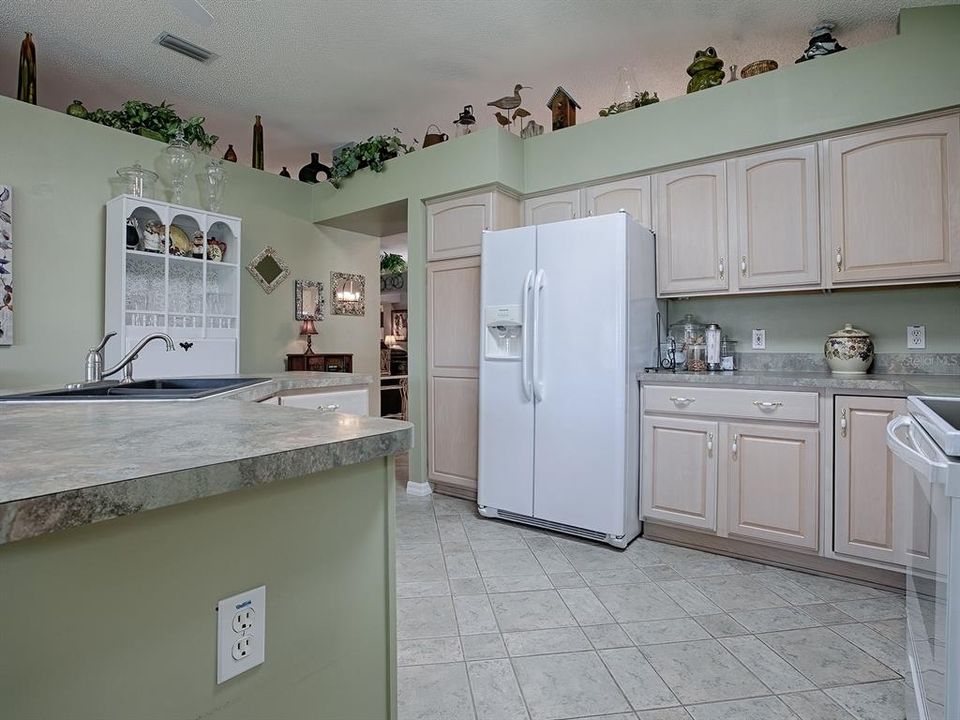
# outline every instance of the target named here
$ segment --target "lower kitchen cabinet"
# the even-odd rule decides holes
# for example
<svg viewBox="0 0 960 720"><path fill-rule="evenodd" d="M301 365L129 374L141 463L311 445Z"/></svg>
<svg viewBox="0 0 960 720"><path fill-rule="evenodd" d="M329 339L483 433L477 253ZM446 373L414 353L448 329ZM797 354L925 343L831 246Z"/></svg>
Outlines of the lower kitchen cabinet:
<svg viewBox="0 0 960 720"><path fill-rule="evenodd" d="M718 423L697 419L644 416L642 426L642 516L647 519L662 520L681 525L713 531L717 531L717 507L718 465L717 461Z"/></svg>
<svg viewBox="0 0 960 720"><path fill-rule="evenodd" d="M933 534L944 530L936 525L929 501L911 480L912 474L904 464L897 462L886 446L886 426L893 418L906 412L905 401L901 398L843 396L835 399L834 420L835 429L834 492L835 553L902 566L911 565L930 570L936 569L930 550L936 545Z"/></svg>
<svg viewBox="0 0 960 720"><path fill-rule="evenodd" d="M819 431L815 428L769 424L726 423L723 427L725 460L722 464L728 501L727 534L814 550L818 548L819 486Z"/></svg>
<svg viewBox="0 0 960 720"><path fill-rule="evenodd" d="M364 416L369 415L369 390L365 388L333 390L320 392L283 394L278 397L280 406L296 407L327 412L336 412Z"/></svg>

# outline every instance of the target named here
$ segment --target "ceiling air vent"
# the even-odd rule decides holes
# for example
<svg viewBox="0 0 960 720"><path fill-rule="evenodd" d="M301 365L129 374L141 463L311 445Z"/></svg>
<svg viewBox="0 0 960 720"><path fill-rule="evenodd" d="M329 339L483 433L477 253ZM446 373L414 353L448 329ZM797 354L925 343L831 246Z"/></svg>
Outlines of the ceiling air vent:
<svg viewBox="0 0 960 720"><path fill-rule="evenodd" d="M205 63L209 62L218 56L206 49L180 37L174 35L170 33L164 32L157 38L155 42L163 47L200 62Z"/></svg>

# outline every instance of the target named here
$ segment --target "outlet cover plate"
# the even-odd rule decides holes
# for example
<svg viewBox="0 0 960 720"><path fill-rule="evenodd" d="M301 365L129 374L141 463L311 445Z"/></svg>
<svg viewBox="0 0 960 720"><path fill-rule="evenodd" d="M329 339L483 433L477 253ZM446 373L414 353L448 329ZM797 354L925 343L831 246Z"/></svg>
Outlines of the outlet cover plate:
<svg viewBox="0 0 960 720"><path fill-rule="evenodd" d="M925 325L913 325L907 327L907 349L925 349L926 345L925 340Z"/></svg>
<svg viewBox="0 0 960 720"><path fill-rule="evenodd" d="M765 329L753 329L752 334L752 349L757 349L761 350L765 349Z"/></svg>
<svg viewBox="0 0 960 720"><path fill-rule="evenodd" d="M221 600L217 603L217 684L222 683L264 662L265 656L265 586L261 586ZM246 653L234 652L234 648L244 637L249 639L242 642ZM241 655L240 659L235 659L235 655Z"/></svg>

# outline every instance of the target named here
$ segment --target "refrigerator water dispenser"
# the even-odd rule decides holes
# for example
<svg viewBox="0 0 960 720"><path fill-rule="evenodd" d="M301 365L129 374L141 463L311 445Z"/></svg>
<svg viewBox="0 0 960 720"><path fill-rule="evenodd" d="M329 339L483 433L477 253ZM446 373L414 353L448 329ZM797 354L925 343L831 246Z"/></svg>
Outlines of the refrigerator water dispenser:
<svg viewBox="0 0 960 720"><path fill-rule="evenodd" d="M521 305L497 305L495 306L486 306L484 315L486 328L485 341L485 358L492 359L521 360L523 322Z"/></svg>

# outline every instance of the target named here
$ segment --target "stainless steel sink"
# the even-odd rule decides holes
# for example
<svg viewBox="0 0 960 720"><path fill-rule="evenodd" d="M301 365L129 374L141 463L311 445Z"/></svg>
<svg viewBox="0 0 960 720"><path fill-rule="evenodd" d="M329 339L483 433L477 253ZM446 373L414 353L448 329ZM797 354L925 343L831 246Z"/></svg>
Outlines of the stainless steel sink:
<svg viewBox="0 0 960 720"><path fill-rule="evenodd" d="M183 400L197 400L216 396L254 385L269 382L270 378L224 378L200 377L193 378L152 379L123 384L118 382L105 382L74 388L0 396L0 402L15 402L22 403L45 402L134 401Z"/></svg>

